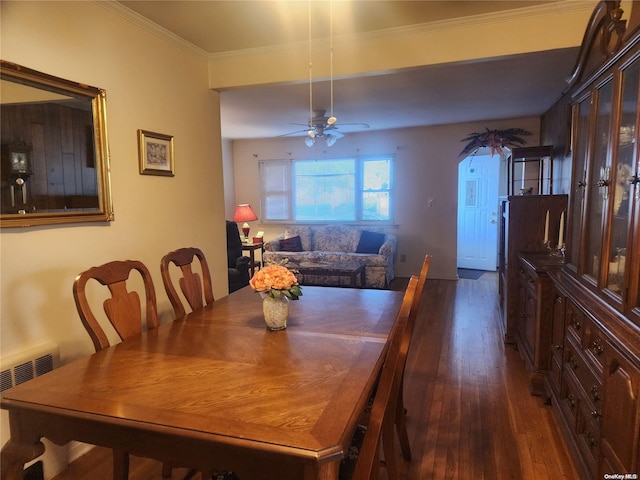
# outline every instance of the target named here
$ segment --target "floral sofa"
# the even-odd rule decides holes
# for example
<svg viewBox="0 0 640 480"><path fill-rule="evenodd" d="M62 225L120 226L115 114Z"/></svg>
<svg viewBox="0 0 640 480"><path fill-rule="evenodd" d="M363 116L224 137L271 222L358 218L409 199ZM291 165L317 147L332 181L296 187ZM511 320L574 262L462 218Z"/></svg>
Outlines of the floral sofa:
<svg viewBox="0 0 640 480"><path fill-rule="evenodd" d="M303 263L318 263L322 264L341 263L356 263L365 265L365 288L387 288L394 277L394 263L397 245L397 238L394 234L384 233L378 229L341 225L331 225L329 226L290 226L278 237L264 244L263 260L265 265L284 264L293 269ZM305 282L326 285L347 285L349 279L345 277L327 276L305 276Z"/></svg>

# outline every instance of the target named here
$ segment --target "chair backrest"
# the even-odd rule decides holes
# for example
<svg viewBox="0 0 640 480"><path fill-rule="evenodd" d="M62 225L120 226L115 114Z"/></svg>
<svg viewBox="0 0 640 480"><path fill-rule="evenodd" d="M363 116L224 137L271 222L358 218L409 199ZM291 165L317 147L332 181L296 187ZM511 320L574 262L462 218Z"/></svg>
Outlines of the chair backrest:
<svg viewBox="0 0 640 480"><path fill-rule="evenodd" d="M181 270L182 276L178 282L184 296L192 310L197 310L212 303L214 299L209 268L205 257L200 249L192 247L185 247L168 253L161 259L161 273L164 286L175 313L176 319L186 315L186 310L171 279L170 264L172 263ZM198 273L193 271L192 265L196 257L199 261L202 279Z"/></svg>
<svg viewBox="0 0 640 480"><path fill-rule="evenodd" d="M420 304L424 288L428 274L432 257L431 255L426 255L423 261L420 274L418 278L415 292L408 321L408 327L405 332L405 338L403 343L406 343L406 350L408 350L415 327L416 319Z"/></svg>
<svg viewBox="0 0 640 480"><path fill-rule="evenodd" d="M396 403L401 382L401 378L398 374L402 355L402 343L418 281L417 277L413 275L405 292L401 307L394 324L390 339L390 343L377 387L366 431L356 464L350 480L362 480L377 479L379 475L379 458L380 444L383 428L393 428L395 416Z"/></svg>
<svg viewBox="0 0 640 480"><path fill-rule="evenodd" d="M94 344L95 350L99 351L111 345L107 336L97 320L87 300L86 289L87 282L92 279L109 288L111 298L106 299L103 304L106 315L119 336L123 340L142 331L142 308L139 295L136 291L128 292L126 283L132 270L139 271L143 281L145 291L146 329L151 330L158 326L157 308L155 291L150 273L144 264L138 261L113 261L100 266L93 267L77 276L73 285L73 293L78 313Z"/></svg>

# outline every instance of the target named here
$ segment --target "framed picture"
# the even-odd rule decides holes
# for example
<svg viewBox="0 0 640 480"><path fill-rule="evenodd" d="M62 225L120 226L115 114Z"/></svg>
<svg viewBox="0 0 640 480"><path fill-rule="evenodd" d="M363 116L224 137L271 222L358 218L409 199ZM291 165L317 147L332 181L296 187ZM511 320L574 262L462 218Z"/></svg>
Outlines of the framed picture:
<svg viewBox="0 0 640 480"><path fill-rule="evenodd" d="M139 158L139 164L140 174L147 175L174 176L174 145L172 136L152 132L143 130L138 130Z"/></svg>
<svg viewBox="0 0 640 480"><path fill-rule="evenodd" d="M31 159L31 148L21 144L19 145L2 145L2 172L3 176L14 176L27 177L32 174Z"/></svg>

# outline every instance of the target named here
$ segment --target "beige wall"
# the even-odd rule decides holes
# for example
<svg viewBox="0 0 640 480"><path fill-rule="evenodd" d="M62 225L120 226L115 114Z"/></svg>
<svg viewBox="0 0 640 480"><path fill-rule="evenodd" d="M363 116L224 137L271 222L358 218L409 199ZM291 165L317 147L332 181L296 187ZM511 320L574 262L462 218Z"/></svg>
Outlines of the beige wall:
<svg viewBox="0 0 640 480"><path fill-rule="evenodd" d="M2 2L1 44L3 59L63 78L103 88L107 93L107 121L115 220L107 224L90 224L22 229L3 229L0 234L1 248L1 353L3 357L45 341L51 341L59 345L63 362L92 352L92 345L79 320L72 297L72 283L77 273L94 265L117 259L140 259L152 272L158 298L161 321L172 320L172 311L161 282L158 262L167 251L183 246L199 246L210 262L216 297L227 293L223 190L218 95L209 90L206 58L176 47L93 2ZM173 135L175 142L175 177L141 176L138 172L137 129Z"/></svg>
<svg viewBox="0 0 640 480"><path fill-rule="evenodd" d="M311 148L305 146L303 137L260 140L237 140L233 142L233 152L236 199L238 203L249 203L259 208L259 192L258 161L263 160L285 159L330 158L349 156L387 154L395 154L395 227L389 230L398 236L398 254L396 262L396 275L406 277L419 272L422 260L427 252L433 255L430 273L431 278L456 279L457 207L458 164L462 159L459 154L465 144L460 141L470 133L488 129L522 128L531 132L532 136L523 137L529 145L537 145L540 127L538 118L520 119L413 128L388 131L347 134L329 149L319 142ZM284 231L284 225L269 225L254 221L251 231L264 230L266 240L271 239ZM427 198L434 198L434 207L427 207ZM406 256L406 262L400 261L401 254Z"/></svg>

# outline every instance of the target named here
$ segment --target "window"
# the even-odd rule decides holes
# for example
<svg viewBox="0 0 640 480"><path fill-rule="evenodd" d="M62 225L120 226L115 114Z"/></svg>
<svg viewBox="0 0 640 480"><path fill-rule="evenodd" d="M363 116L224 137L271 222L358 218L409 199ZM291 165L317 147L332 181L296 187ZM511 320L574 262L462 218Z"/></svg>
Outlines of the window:
<svg viewBox="0 0 640 480"><path fill-rule="evenodd" d="M267 161L259 162L261 192L261 221L323 222L380 222L389 223L392 219L391 213L392 193L392 157L385 157L320 160Z"/></svg>

